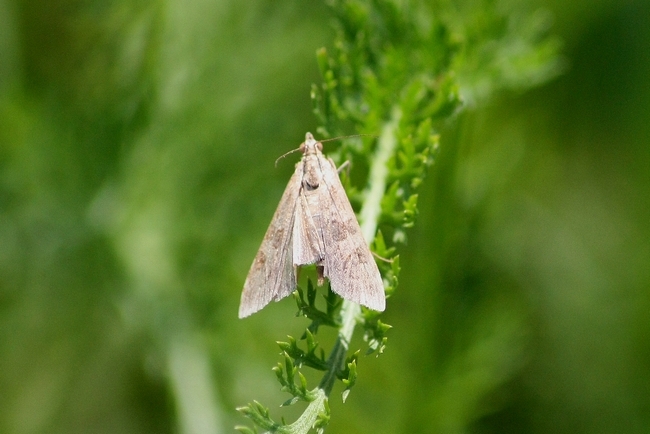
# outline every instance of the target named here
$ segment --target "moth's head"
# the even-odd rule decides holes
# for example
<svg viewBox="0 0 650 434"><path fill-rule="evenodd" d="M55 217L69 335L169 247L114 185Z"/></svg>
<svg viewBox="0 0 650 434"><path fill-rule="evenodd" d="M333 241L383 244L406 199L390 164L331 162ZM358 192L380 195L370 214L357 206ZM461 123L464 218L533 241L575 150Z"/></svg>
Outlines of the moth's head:
<svg viewBox="0 0 650 434"><path fill-rule="evenodd" d="M322 151L322 143L315 140L311 133L307 132L305 140L300 146L300 151L305 155L315 154L318 152Z"/></svg>

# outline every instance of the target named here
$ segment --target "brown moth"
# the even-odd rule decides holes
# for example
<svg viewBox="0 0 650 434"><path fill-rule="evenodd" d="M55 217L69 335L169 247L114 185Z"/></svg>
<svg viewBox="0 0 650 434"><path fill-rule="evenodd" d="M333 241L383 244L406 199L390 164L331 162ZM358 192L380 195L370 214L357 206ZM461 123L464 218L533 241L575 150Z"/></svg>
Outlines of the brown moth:
<svg viewBox="0 0 650 434"><path fill-rule="evenodd" d="M277 301L291 294L297 286L297 267L314 263L317 267L320 286L325 276L329 279L332 290L342 297L378 311L385 310L385 296L383 282L376 263L364 239L352 208L340 180L334 162L322 154L322 144L314 139L311 133L307 133L305 141L299 148L303 156L289 182L247 276L242 293L238 318L244 318L260 310L272 301Z"/></svg>

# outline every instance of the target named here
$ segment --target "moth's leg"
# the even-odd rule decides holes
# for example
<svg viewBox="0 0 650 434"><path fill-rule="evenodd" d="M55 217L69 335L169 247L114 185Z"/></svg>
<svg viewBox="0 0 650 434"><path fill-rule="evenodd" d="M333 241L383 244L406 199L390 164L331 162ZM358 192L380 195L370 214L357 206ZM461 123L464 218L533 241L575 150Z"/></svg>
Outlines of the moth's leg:
<svg viewBox="0 0 650 434"><path fill-rule="evenodd" d="M294 270L295 282L294 282L296 289L297 287L301 270L301 267L294 265Z"/></svg>
<svg viewBox="0 0 650 434"><path fill-rule="evenodd" d="M385 258L372 251L371 252L374 257L385 262L389 263L393 263L393 259L391 259Z"/></svg>
<svg viewBox="0 0 650 434"><path fill-rule="evenodd" d="M340 165L337 169L337 172L340 173L345 169L346 171L346 175L349 176L350 165L350 161L348 160L345 161L345 162Z"/></svg>
<svg viewBox="0 0 650 434"><path fill-rule="evenodd" d="M317 282L318 286L322 286L324 283L324 266L317 265L316 268L318 278Z"/></svg>

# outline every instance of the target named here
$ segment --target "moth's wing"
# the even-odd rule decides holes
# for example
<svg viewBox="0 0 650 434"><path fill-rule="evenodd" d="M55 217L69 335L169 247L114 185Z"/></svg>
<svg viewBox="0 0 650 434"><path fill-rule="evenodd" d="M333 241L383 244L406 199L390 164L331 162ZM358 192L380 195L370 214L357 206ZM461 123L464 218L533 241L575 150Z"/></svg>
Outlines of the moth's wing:
<svg viewBox="0 0 650 434"><path fill-rule="evenodd" d="M296 206L300 188L303 168L303 163L299 162L285 190L250 269L244 285L239 308L239 318L244 318L260 310L272 301L277 301L287 296L294 291L296 284L295 271L292 259L292 237Z"/></svg>
<svg viewBox="0 0 650 434"><path fill-rule="evenodd" d="M325 185L319 188L323 207L322 219L323 223L322 233L325 249L324 274L329 280L333 291L344 298L355 302L377 311L383 311L385 307L385 295L383 282L376 263L364 239L352 208L340 180L334 163L329 159L319 155Z"/></svg>
<svg viewBox="0 0 650 434"><path fill-rule="evenodd" d="M301 188L297 200L293 236L293 264L297 266L316 263L322 261L325 253L322 241L317 224L319 220L319 215L313 216L309 202L320 199L316 191L307 192L304 188Z"/></svg>

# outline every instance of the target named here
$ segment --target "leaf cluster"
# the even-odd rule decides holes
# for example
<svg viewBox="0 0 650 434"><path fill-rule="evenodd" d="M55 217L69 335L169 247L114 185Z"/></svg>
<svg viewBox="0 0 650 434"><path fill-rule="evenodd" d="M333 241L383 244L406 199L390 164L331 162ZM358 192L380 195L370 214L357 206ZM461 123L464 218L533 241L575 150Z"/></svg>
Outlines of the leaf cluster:
<svg viewBox="0 0 650 434"><path fill-rule="evenodd" d="M281 405L284 406L292 405L298 402L314 403L326 390L328 394L337 378L344 384L345 389L342 395L345 400L356 381L359 350L346 358L341 367L340 357L345 354L346 348L337 347L343 351L333 351L327 359L325 352L316 340L315 336L322 325L336 329L342 327L339 316L342 300L329 289L324 297L326 304L325 310L320 310L316 305L317 291L314 285L308 280L306 293L300 286L293 294L298 308L297 316L303 316L311 320L300 340L288 335L287 341L277 342L284 360L273 368L282 390L292 396ZM284 421L276 422L270 416L268 409L258 402L254 402L237 409L256 425L272 433L285 433L304 432L305 425L299 420L288 426ZM316 428L320 433L326 427L330 417L328 401L325 396L319 409L305 429ZM306 377L298 370L304 366L326 373L317 388L308 390ZM376 336L382 327L381 323L374 321L362 321L367 324L367 333ZM369 354L379 347L372 341L368 340ZM255 432L246 427L241 426L236 428L244 433ZM374 315L374 311L366 310L363 317L370 318Z"/></svg>
<svg viewBox="0 0 650 434"><path fill-rule="evenodd" d="M317 58L323 81L320 85L313 85L311 94L315 113L321 124L319 134L323 136L342 135L352 130L362 134L381 134L389 121L393 123L391 133L397 142L397 147L388 160L387 188L383 197L379 225L392 242L406 242L406 229L413 226L417 215L417 190L434 160L440 137L434 132L434 123L452 116L461 106L457 82L450 67L459 46L451 41L447 24L435 16L428 6L415 2L407 2L401 6L390 0L356 1L330 0L336 19L337 37L333 48L318 50ZM375 141L367 138L361 141L347 140L339 151L338 159L354 162L356 175L365 181L364 169L370 165ZM343 179L352 203L358 206L365 198L350 180Z"/></svg>

